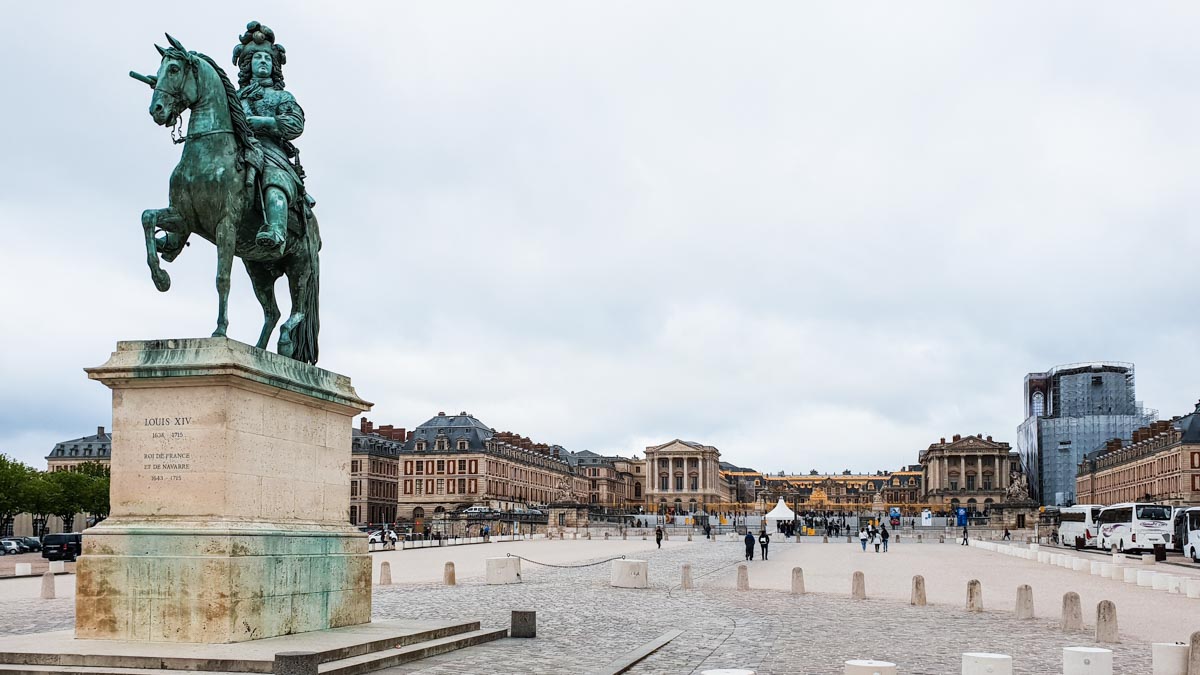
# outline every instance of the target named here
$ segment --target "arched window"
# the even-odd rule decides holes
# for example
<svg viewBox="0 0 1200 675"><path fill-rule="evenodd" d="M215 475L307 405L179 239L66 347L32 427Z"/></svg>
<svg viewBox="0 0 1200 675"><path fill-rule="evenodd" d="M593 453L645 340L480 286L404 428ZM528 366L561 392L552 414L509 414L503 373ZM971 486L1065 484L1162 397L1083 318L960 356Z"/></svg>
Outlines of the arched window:
<svg viewBox="0 0 1200 675"><path fill-rule="evenodd" d="M1031 415L1034 417L1040 417L1044 416L1045 406L1044 394L1038 390L1032 395L1031 402Z"/></svg>
<svg viewBox="0 0 1200 675"><path fill-rule="evenodd" d="M434 510L434 514L437 515L443 514L445 512L445 508L442 506L437 506Z"/></svg>
<svg viewBox="0 0 1200 675"><path fill-rule="evenodd" d="M413 519L415 520L424 518L425 513L423 507L417 507L413 509Z"/></svg>

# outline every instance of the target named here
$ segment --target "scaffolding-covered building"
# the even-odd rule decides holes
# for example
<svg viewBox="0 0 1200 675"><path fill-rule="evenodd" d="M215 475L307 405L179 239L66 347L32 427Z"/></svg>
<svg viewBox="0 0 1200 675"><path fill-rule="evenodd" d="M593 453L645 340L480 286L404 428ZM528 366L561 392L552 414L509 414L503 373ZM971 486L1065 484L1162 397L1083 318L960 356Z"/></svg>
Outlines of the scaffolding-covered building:
<svg viewBox="0 0 1200 675"><path fill-rule="evenodd" d="M1084 455L1103 446L1112 439L1130 440L1135 430L1154 421L1158 411L1146 409L1135 398L1134 364L1103 361L1057 366L1046 372L1026 374L1024 385L1025 420L1018 428L1017 445L1033 497L1045 505L1065 505L1075 503L1076 473Z"/></svg>

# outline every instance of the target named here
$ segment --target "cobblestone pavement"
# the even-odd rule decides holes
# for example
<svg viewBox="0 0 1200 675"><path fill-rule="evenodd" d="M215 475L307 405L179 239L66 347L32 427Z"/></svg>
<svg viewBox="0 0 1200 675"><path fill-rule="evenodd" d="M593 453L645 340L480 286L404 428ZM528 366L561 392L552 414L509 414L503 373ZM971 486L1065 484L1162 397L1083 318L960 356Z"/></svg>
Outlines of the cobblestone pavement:
<svg viewBox="0 0 1200 675"><path fill-rule="evenodd" d="M715 570L709 580L728 576L741 561L737 544L698 544L694 546L648 551L642 556L650 562L651 590L615 589L608 585L609 565L568 569L544 568L524 562L522 585L488 586L476 581L454 587L426 584L381 588L375 595L375 614L381 617L434 618L477 617L490 626L506 626L512 609L537 610L538 638L531 640L508 639L451 653L383 672L391 674L514 673L583 673L606 663L673 628L685 633L632 668L631 673L678 674L718 668L751 668L762 674L841 673L845 659L872 658L897 662L901 673L943 675L960 672L962 652L981 651L1014 655L1014 673L1040 674L1061 672L1061 651L1064 646L1093 645L1090 634L1061 635L1055 622L1042 619L1017 620L1009 610L971 614L943 606L911 607L906 603L882 600L855 601L832 593L797 596L771 590L742 592L710 585L700 576ZM1114 645L1117 672L1132 675L1151 672L1149 645ZM681 564L692 563L698 590L685 592L667 587L677 581Z"/></svg>
<svg viewBox="0 0 1200 675"><path fill-rule="evenodd" d="M777 590L738 591L718 586L742 561L737 544L695 544L638 553L650 563L651 590L615 589L608 585L610 565L561 569L523 563L523 584L491 587L472 577L451 588L431 583L377 587L374 597L374 618L479 619L487 626L507 627L511 610L537 610L537 639L504 639L383 671L389 675L422 674L583 673L606 664L667 631L680 628L684 633L631 669L631 673L677 674L717 668L748 667L762 674L841 674L843 661L856 657L896 661L902 674L946 675L959 672L962 652L987 651L1014 655L1014 673L1037 674L1061 672L1061 649L1065 646L1093 644L1089 634L1062 635L1055 622L1043 619L1017 621L1009 610L971 614L946 606L913 607L893 600L854 601L840 594L791 595ZM72 627L73 600L19 600L6 603L0 634L31 633ZM1114 646L1116 671L1128 675L1151 674L1149 644L1131 643ZM692 564L698 590L685 592L673 587L684 562ZM521 549L496 547L496 556Z"/></svg>

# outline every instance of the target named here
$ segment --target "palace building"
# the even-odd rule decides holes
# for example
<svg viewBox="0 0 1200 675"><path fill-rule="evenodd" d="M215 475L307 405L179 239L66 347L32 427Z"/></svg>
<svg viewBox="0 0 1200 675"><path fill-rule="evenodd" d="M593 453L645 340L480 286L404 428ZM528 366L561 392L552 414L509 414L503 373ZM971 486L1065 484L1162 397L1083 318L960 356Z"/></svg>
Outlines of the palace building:
<svg viewBox="0 0 1200 675"><path fill-rule="evenodd" d="M407 437L405 429L386 425L377 428L365 417L360 420L360 427L352 430L351 478L349 519L352 524L359 526L379 526L396 523L399 490L399 458Z"/></svg>
<svg viewBox="0 0 1200 675"><path fill-rule="evenodd" d="M1193 413L1167 421L1158 421L1134 431L1130 442L1112 439L1103 447L1086 455L1079 465L1076 480L1076 492L1079 503L1105 505L1138 501L1156 502L1178 506L1200 502L1200 403Z"/></svg>
<svg viewBox="0 0 1200 675"><path fill-rule="evenodd" d="M932 507L950 511L964 506L970 514L986 512L992 505L1005 502L1012 478L1021 474L1020 457L1006 442L994 441L991 436L976 435L964 437L956 434L948 443L944 437L920 453L920 461L925 489L924 501Z"/></svg>
<svg viewBox="0 0 1200 675"><path fill-rule="evenodd" d="M644 463L636 457L632 459L614 455L606 456L585 450L580 452L567 452L565 456L567 460L575 469L577 473L588 481L588 504L609 507L619 507L628 508L643 501L644 497Z"/></svg>
<svg viewBox="0 0 1200 675"><path fill-rule="evenodd" d="M645 470L649 479L645 487L645 503L648 511L664 508L673 509L674 514L695 512L707 504L728 502L730 495L720 474L720 453L715 447L693 442L676 439L660 445L647 447L645 451Z"/></svg>
<svg viewBox="0 0 1200 675"><path fill-rule="evenodd" d="M496 432L466 412L454 415L439 414L415 428L406 441L401 459L398 518L416 521L476 505L486 506L503 511L523 508L532 504L547 504L557 501L586 502L589 498L589 484L586 478L578 474L564 456L566 452L561 447L535 443L524 437L510 432Z"/></svg>
<svg viewBox="0 0 1200 675"><path fill-rule="evenodd" d="M96 434L57 443L46 458L48 471L74 470L78 465L89 462L96 462L106 466L110 464L112 436L103 426L98 426Z"/></svg>

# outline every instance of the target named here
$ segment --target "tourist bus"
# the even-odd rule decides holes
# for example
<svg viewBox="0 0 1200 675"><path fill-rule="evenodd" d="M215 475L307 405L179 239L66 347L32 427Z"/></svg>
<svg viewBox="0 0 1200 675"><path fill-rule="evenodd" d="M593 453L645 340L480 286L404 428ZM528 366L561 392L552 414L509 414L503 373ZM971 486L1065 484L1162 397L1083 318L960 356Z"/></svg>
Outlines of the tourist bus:
<svg viewBox="0 0 1200 675"><path fill-rule="evenodd" d="M1194 562L1200 563L1200 507L1184 507L1176 510L1174 519L1175 549L1179 551Z"/></svg>
<svg viewBox="0 0 1200 675"><path fill-rule="evenodd" d="M1172 507L1158 504L1146 503L1124 503L1103 508L1096 519L1100 532L1098 547L1107 550L1115 546L1118 551L1124 552L1128 551L1151 550L1155 544L1171 545Z"/></svg>
<svg viewBox="0 0 1200 675"><path fill-rule="evenodd" d="M1096 521L1103 507L1102 505L1077 505L1060 509L1058 520L1059 544L1064 547L1084 548L1089 547L1094 549L1097 545L1099 532L1097 526Z"/></svg>

